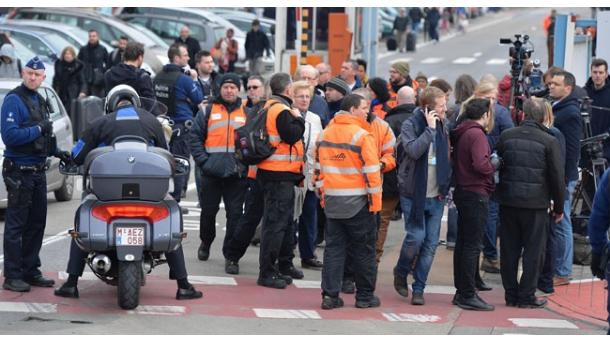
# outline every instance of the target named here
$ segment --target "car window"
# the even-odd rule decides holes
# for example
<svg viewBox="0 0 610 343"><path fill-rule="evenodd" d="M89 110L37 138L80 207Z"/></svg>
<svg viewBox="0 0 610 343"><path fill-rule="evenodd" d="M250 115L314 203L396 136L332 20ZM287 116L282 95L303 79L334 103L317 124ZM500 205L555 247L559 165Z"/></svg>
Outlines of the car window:
<svg viewBox="0 0 610 343"><path fill-rule="evenodd" d="M107 42L111 42L117 39L118 36L116 36L111 32L109 28L105 23L91 19L85 18L81 27L85 30L88 31L92 29L96 30L100 39Z"/></svg>
<svg viewBox="0 0 610 343"><path fill-rule="evenodd" d="M201 42L204 42L208 40L206 32L204 27L197 25L190 25L189 27L191 36Z"/></svg>
<svg viewBox="0 0 610 343"><path fill-rule="evenodd" d="M78 19L77 17L69 16L58 14L48 14L45 19L50 21L59 22L69 25L76 26L78 23Z"/></svg>
<svg viewBox="0 0 610 343"><path fill-rule="evenodd" d="M149 27L152 31L163 39L174 39L178 37L180 33L181 26L177 22L169 21L161 19L151 19L150 25Z"/></svg>
<svg viewBox="0 0 610 343"><path fill-rule="evenodd" d="M11 32L11 36L20 41L24 45L31 50L35 52L36 55L51 56L53 53L53 51L37 38L31 35L26 34L19 32Z"/></svg>
<svg viewBox="0 0 610 343"><path fill-rule="evenodd" d="M246 32L250 31L251 27L251 22L244 21L232 18L230 19L228 19L232 24L236 26L241 30L245 32Z"/></svg>
<svg viewBox="0 0 610 343"><path fill-rule="evenodd" d="M50 105L51 109L50 118L52 121L56 121L62 118L61 105L58 98L53 91L45 87L39 87L38 92L45 98L46 98Z"/></svg>

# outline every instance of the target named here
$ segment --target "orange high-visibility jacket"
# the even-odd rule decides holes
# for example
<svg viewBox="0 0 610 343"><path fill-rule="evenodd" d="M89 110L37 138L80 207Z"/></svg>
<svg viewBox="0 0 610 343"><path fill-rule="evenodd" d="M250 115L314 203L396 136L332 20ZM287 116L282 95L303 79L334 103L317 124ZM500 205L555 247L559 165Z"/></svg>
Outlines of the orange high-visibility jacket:
<svg viewBox="0 0 610 343"><path fill-rule="evenodd" d="M229 113L223 104L213 103L208 119L207 128L207 136L204 143L205 148L207 153L220 153L235 152L235 145L234 130L244 126L246 121L246 116L243 105Z"/></svg>
<svg viewBox="0 0 610 343"><path fill-rule="evenodd" d="M384 120L372 115L374 119L370 120L370 132L373 136L378 150L378 156L380 160L384 164L384 168L380 171L383 173L393 170L396 166L396 161L394 155L394 147L396 143L396 138L388 123Z"/></svg>
<svg viewBox="0 0 610 343"><path fill-rule="evenodd" d="M379 118L384 119L387 113L390 109L388 105L387 107L387 103L380 103L372 107L371 112L376 116Z"/></svg>
<svg viewBox="0 0 610 343"><path fill-rule="evenodd" d="M288 172L298 174L302 174L304 161L304 146L301 140L291 146L281 140L277 126L277 118L282 111L291 109L285 103L279 102L275 99L270 99L265 104L265 108L269 107L267 114L266 126L270 142L276 149L271 156L257 165L258 168L269 171Z"/></svg>
<svg viewBox="0 0 610 343"><path fill-rule="evenodd" d="M369 212L380 212L382 205L382 185L378 153L374 138L369 131L369 125L365 120L352 115L346 112L340 111L335 116L333 120L319 136L316 149L316 167L314 177L316 188L320 190L322 207L326 197L349 197L368 196Z"/></svg>
<svg viewBox="0 0 610 343"><path fill-rule="evenodd" d="M256 180L257 169L258 169L256 165L250 165L248 168L248 170L247 177L251 179Z"/></svg>

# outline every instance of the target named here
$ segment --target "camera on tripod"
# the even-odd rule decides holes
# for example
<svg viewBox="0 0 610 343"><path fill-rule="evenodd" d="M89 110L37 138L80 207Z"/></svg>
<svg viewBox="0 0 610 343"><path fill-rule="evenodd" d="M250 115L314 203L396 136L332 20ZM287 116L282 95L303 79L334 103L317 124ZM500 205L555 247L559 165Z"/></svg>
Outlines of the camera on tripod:
<svg viewBox="0 0 610 343"><path fill-rule="evenodd" d="M511 58L511 67L512 75L518 77L522 70L523 69L525 60L529 59L534 51L533 46L529 40L529 35L514 34L515 39L514 41L509 38L501 38L499 43L504 45L511 44L514 45L509 48L509 55ZM524 38L521 40L522 36Z"/></svg>

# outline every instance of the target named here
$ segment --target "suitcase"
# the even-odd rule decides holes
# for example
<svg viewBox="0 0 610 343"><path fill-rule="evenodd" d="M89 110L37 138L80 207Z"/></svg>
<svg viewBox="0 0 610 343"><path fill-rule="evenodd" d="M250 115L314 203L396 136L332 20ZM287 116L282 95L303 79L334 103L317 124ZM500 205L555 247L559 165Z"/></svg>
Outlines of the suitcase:
<svg viewBox="0 0 610 343"><path fill-rule="evenodd" d="M407 34L406 49L409 52L415 52L416 50L416 38L417 40L416 34L410 32Z"/></svg>
<svg viewBox="0 0 610 343"><path fill-rule="evenodd" d="M104 100L95 96L90 96L74 100L71 105L70 117L71 117L73 132L73 138L76 142L81 138L83 133L95 119L101 117L105 114L104 107Z"/></svg>
<svg viewBox="0 0 610 343"><path fill-rule="evenodd" d="M387 50L390 51L396 51L397 49L397 42L395 38L396 37L388 37L386 41Z"/></svg>

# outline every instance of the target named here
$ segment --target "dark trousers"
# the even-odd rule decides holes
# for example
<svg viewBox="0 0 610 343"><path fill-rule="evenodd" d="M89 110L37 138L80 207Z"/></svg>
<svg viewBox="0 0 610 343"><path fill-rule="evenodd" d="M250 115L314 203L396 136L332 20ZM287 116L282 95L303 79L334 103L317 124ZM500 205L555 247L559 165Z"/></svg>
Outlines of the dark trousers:
<svg viewBox="0 0 610 343"><path fill-rule="evenodd" d="M555 229L555 224L553 220L549 217L549 230L547 234L546 245L544 257L544 263L537 282L538 289L548 292L552 293L554 290L553 282L554 270L554 261L553 254L554 248L553 244Z"/></svg>
<svg viewBox="0 0 610 343"><path fill-rule="evenodd" d="M327 219L326 242L324 253L324 265L322 271L322 286L323 294L334 297L338 296L342 285L342 279L347 255L351 257L350 264L353 264L353 273L357 291L356 299L365 301L371 299L374 293L377 274L377 267L375 259L375 247L377 226L375 216L368 210L368 206L364 206L354 217L347 219Z"/></svg>
<svg viewBox="0 0 610 343"><path fill-rule="evenodd" d="M324 210L321 206L319 201L318 200L317 207L317 227L316 244L318 244L324 241L324 235L326 224L326 218Z"/></svg>
<svg viewBox="0 0 610 343"><path fill-rule="evenodd" d="M256 180L248 178L247 180L249 188L245 195L245 204L244 213L237 227L230 240L223 247L223 254L226 259L237 262L243 257L251 241L255 234L258 225L263 217L264 203L264 199L262 187Z"/></svg>
<svg viewBox="0 0 610 343"><path fill-rule="evenodd" d="M299 219L298 228L298 242L300 257L302 259L310 259L314 258L315 249L316 245L315 244L317 232L317 207L319 200L313 191L307 191L306 194L303 205L302 213Z"/></svg>
<svg viewBox="0 0 610 343"><path fill-rule="evenodd" d="M540 210L516 208L501 206L500 211L501 233L501 257L500 266L503 286L505 290L505 301L527 303L535 300L535 295L539 274L544 263L545 247L547 236L549 216L546 209ZM518 268L520 258L522 258L523 273L519 282L517 278Z"/></svg>
<svg viewBox="0 0 610 343"><path fill-rule="evenodd" d="M190 152L188 140L188 131L186 131L184 125L178 123L174 125L174 129L180 129L180 134L175 133L172 137L169 143L170 152L174 155L181 156L187 158L190 156ZM187 175L182 175L178 176L174 176L174 190L170 194L175 200L179 202L184 188L185 188L187 180Z"/></svg>
<svg viewBox="0 0 610 343"><path fill-rule="evenodd" d="M200 238L203 246L210 247L216 236L216 216L218 212L221 199L224 201L226 216L226 232L223 247L229 241L234 233L243 214L243 206L245 194L247 190L247 181L243 178L220 178L204 175L202 175L202 191L205 195L201 204L200 227Z"/></svg>
<svg viewBox="0 0 610 343"><path fill-rule="evenodd" d="M353 256L352 251L348 249L345 260L344 269L343 280L350 281L354 281L355 277L354 269ZM378 237L378 230L380 223L380 213L378 213L373 215L375 224L375 245Z"/></svg>
<svg viewBox="0 0 610 343"><path fill-rule="evenodd" d="M8 202L4 230L3 246L4 256L4 276L8 279L28 279L42 274L39 268L41 264L39 256L45 229L47 210L47 199L46 176L44 171L35 172L31 171L21 171L17 170L5 171L3 167L3 176L8 195Z"/></svg>
<svg viewBox="0 0 610 343"><path fill-rule="evenodd" d="M169 279L176 280L187 278L187 274L182 246L181 244L176 250L164 253L170 270ZM71 275L82 276L86 262L86 259L89 253L80 249L74 240L71 241L70 252L68 264L66 272Z"/></svg>
<svg viewBox="0 0 610 343"><path fill-rule="evenodd" d="M280 270L286 269L292 266L292 253L294 238L294 200L295 196L294 189L294 182L288 181L263 181L262 185L264 196L264 205L263 224L261 234L260 252L259 259L260 266L259 277L264 278L268 278L276 275L279 271L276 266L276 261L278 262Z"/></svg>
<svg viewBox="0 0 610 343"><path fill-rule="evenodd" d="M458 188L454 193L454 199L458 212L458 227L456 243L453 260L454 268L454 284L458 294L465 298L472 298L475 294L475 287L478 276L479 257L481 252L481 248L482 236L485 230L488 210L489 197L479 194L462 190Z"/></svg>

